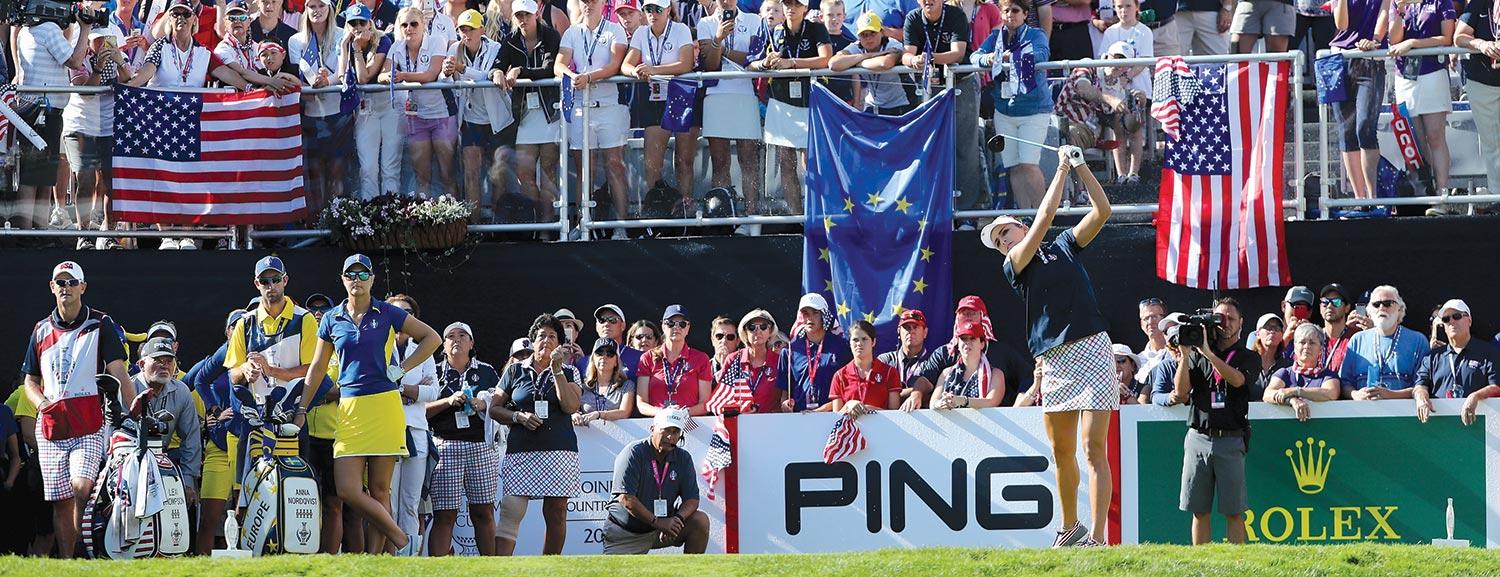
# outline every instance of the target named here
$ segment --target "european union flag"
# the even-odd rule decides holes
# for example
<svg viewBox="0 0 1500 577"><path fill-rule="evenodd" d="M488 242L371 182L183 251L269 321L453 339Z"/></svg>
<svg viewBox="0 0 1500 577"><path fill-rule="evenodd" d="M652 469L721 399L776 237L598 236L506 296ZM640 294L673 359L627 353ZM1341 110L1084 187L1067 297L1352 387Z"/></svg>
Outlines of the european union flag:
<svg viewBox="0 0 1500 577"><path fill-rule="evenodd" d="M697 113L695 105L698 88L698 81L682 79L672 79L668 81L667 94L667 101L662 118L661 127L673 133L684 133L693 129Z"/></svg>
<svg viewBox="0 0 1500 577"><path fill-rule="evenodd" d="M356 111L360 104L362 96L358 86L358 80L353 66L348 66L345 73L340 94L340 113L344 115L350 114Z"/></svg>
<svg viewBox="0 0 1500 577"><path fill-rule="evenodd" d="M573 123L573 111L575 104L575 93L570 78L565 77L560 84L561 89L560 110L564 123Z"/></svg>
<svg viewBox="0 0 1500 577"><path fill-rule="evenodd" d="M876 323L883 350L893 349L899 315L906 309L921 309L927 317L931 338L944 343L951 333L951 251L954 167L954 108L952 91L946 91L902 117L882 116L855 111L821 85L814 83L810 100L803 290L824 294L846 327L858 319Z"/></svg>

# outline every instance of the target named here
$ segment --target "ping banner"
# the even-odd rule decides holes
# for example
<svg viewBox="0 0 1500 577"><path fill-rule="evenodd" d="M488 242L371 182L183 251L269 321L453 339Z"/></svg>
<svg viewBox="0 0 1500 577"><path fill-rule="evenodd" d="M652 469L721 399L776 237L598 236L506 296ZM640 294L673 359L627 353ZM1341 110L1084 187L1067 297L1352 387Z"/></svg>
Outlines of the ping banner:
<svg viewBox="0 0 1500 577"><path fill-rule="evenodd" d="M1426 543L1447 538L1448 499L1453 503L1453 537L1481 547L1500 547L1500 457L1493 442L1500 433L1500 421L1491 415L1493 406L1485 402L1475 423L1465 427L1457 416L1464 400L1435 399L1435 414L1424 424L1417 421L1411 400L1313 402L1310 420L1299 423L1288 408L1257 403L1251 404L1252 435L1245 463L1250 509L1243 514L1249 543L1330 544L1361 542L1394 543ZM1184 408L1129 407L1121 413L1123 543L1188 543L1191 516L1179 510L1186 415ZM1214 512L1214 540L1225 538L1223 516Z"/></svg>

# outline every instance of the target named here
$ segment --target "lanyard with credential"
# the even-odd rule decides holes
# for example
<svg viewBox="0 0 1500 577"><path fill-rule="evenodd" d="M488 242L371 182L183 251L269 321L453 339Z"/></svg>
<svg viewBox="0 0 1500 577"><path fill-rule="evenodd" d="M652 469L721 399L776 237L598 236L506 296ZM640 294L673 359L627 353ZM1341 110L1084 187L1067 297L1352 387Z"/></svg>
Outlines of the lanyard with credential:
<svg viewBox="0 0 1500 577"><path fill-rule="evenodd" d="M819 405L815 381L820 358L824 347L824 342L819 343L816 352L813 351L810 341L804 340L804 348L805 354L808 358L807 380L805 400L807 409L816 409Z"/></svg>
<svg viewBox="0 0 1500 577"><path fill-rule="evenodd" d="M931 63L934 56L934 45L932 29L927 26L924 18L924 27L925 53L927 56L927 66L924 67L924 76L926 79L926 84L930 86L934 80L933 75L935 66ZM938 35L940 36L943 30L944 23L946 16L946 4L940 11L940 16L937 26Z"/></svg>
<svg viewBox="0 0 1500 577"><path fill-rule="evenodd" d="M670 362L666 362L663 368L663 378L666 387L667 397L662 405L675 404L674 396L679 386L682 375L686 369L686 355L681 355L676 361ZM665 362L665 353L661 358Z"/></svg>
<svg viewBox="0 0 1500 577"><path fill-rule="evenodd" d="M1393 377L1399 375L1399 366L1398 359L1396 359L1397 349L1402 330L1398 327L1393 336L1392 344L1386 354L1379 353L1379 344L1378 337L1375 344L1377 359L1379 363L1379 374L1377 378L1377 384L1379 384L1380 378L1386 374L1388 361L1390 364L1390 373Z"/></svg>
<svg viewBox="0 0 1500 577"><path fill-rule="evenodd" d="M1452 381L1446 392L1446 398L1457 398L1459 395L1458 388L1464 385L1457 370L1458 365L1455 360L1458 354L1450 345L1449 348L1449 354L1447 358L1450 369L1450 374Z"/></svg>
<svg viewBox="0 0 1500 577"><path fill-rule="evenodd" d="M656 499L665 499L662 495L662 489L666 481L671 470L671 465L670 461L662 462L660 468L657 467L657 462L654 458L651 462L653 475L657 489Z"/></svg>

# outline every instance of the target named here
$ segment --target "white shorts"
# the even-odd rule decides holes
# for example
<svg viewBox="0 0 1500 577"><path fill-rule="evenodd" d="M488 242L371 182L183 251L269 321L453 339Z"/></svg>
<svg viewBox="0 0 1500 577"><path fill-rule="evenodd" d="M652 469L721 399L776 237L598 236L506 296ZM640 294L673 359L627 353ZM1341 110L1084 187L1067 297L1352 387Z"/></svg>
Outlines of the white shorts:
<svg viewBox="0 0 1500 577"><path fill-rule="evenodd" d="M1452 101L1450 92L1448 71L1440 69L1423 75L1414 80L1407 79L1399 74L1394 75L1396 99L1407 106L1408 113L1415 115L1452 112Z"/></svg>
<svg viewBox="0 0 1500 577"><path fill-rule="evenodd" d="M606 102L596 107L588 108L589 148L594 149L618 148L625 145L630 127L629 109L615 102L611 103ZM584 126L583 119L584 107L578 105L574 110L573 118L569 125L569 150L583 150Z"/></svg>
<svg viewBox="0 0 1500 577"><path fill-rule="evenodd" d="M759 102L754 94L747 94L725 93L727 94L710 94L705 97L702 136L710 138L718 138L738 140L761 140L763 132L758 112Z"/></svg>
<svg viewBox="0 0 1500 577"><path fill-rule="evenodd" d="M808 144L808 126L809 110L805 107L799 107L779 101L773 98L769 102L766 115L764 132L766 144L799 149L806 149Z"/></svg>
<svg viewBox="0 0 1500 577"><path fill-rule="evenodd" d="M1008 116L996 113L993 118L996 134L1009 135L1036 142L1046 142L1051 114L1043 113L1017 117ZM1001 154L1002 163L1006 168L1024 164L1039 164L1042 148L1012 140L1007 142Z"/></svg>
<svg viewBox="0 0 1500 577"><path fill-rule="evenodd" d="M517 130L517 145L555 144L561 140L561 119L548 123L544 111L537 109L531 109L526 111Z"/></svg>

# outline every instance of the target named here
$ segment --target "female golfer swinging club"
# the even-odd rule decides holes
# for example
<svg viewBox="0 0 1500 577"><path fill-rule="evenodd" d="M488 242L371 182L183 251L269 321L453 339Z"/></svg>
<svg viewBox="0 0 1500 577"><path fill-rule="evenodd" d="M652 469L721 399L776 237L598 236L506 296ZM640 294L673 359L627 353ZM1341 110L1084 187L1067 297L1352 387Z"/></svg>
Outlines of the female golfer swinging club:
<svg viewBox="0 0 1500 577"><path fill-rule="evenodd" d="M1026 306L1029 344L1040 375L1036 381L1045 415L1046 432L1052 444L1063 523L1053 547L1102 545L1105 541L1107 513L1112 497L1111 474L1105 446L1112 412L1120 406L1109 339L1088 275L1076 256L1093 241L1111 214L1110 203L1076 146L1063 146L1059 151L1058 171L1047 190L1032 227L1004 215L982 228L981 239L985 246L1005 254L1004 274ZM1074 172L1086 188L1093 208L1080 222L1045 245L1043 239L1057 212L1069 172ZM1086 529L1077 513L1077 493L1080 477L1076 456L1080 422L1090 474L1091 528Z"/></svg>

